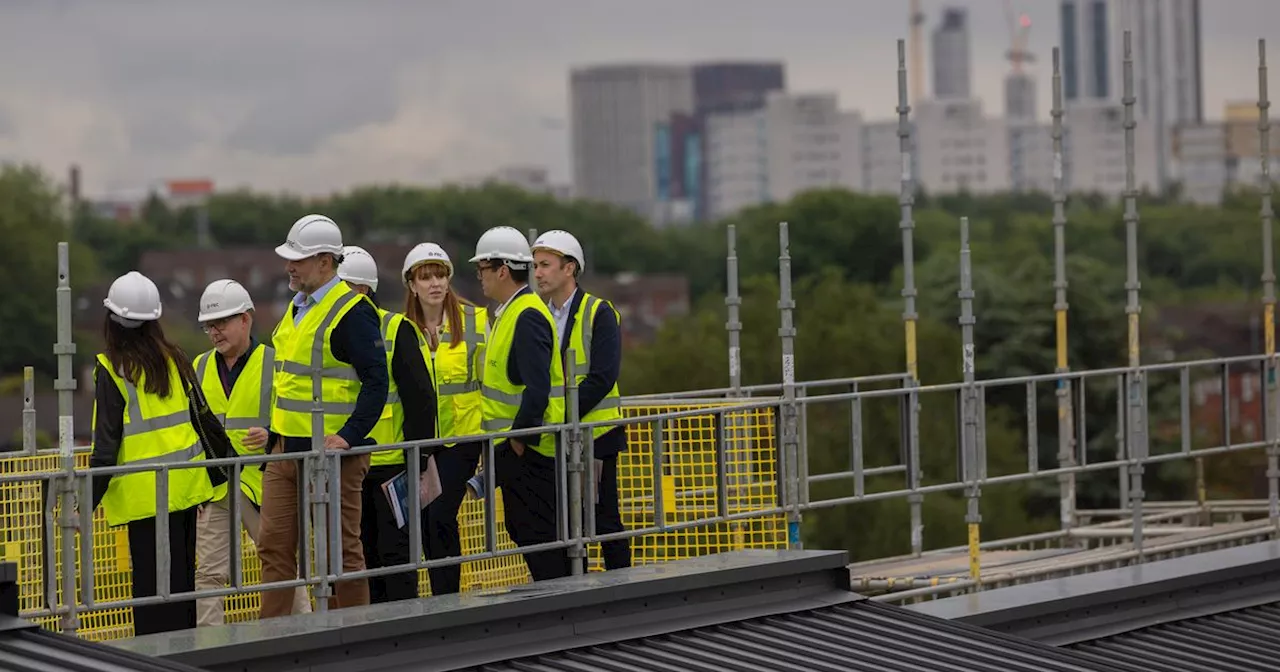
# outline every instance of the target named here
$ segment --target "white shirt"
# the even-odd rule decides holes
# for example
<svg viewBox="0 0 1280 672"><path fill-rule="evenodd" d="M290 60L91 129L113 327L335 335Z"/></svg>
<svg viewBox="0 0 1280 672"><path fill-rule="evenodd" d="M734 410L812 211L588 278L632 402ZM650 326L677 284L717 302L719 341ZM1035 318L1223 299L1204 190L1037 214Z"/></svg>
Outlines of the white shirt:
<svg viewBox="0 0 1280 672"><path fill-rule="evenodd" d="M526 289L529 285L523 285L506 300L495 309L493 320L496 322L510 303Z"/></svg>
<svg viewBox="0 0 1280 672"><path fill-rule="evenodd" d="M547 304L556 324L557 332L559 338L563 343L567 321L573 301L578 290L576 287L573 291L561 306L557 308L552 299L548 299Z"/></svg>

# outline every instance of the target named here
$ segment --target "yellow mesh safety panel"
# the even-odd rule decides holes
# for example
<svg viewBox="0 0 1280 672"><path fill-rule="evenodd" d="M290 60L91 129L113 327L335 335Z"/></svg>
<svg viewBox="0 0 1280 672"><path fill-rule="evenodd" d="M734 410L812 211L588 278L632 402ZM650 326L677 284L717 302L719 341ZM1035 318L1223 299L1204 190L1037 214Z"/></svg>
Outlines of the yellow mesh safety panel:
<svg viewBox="0 0 1280 672"><path fill-rule="evenodd" d="M662 438L663 463L658 494L667 524L677 524L717 515L716 460L718 435L716 415L708 414L669 420ZM729 474L727 510L732 514L769 509L777 504L776 442L773 414L768 408L726 413L726 419L740 439L730 444L725 472ZM722 524L716 524L631 538L633 564L649 564L739 549L784 549L787 541L785 518L779 514ZM42 483L0 484L0 560L19 563L20 611L27 613L44 609ZM93 535L95 611L80 613L80 637L100 641L129 637L133 635L132 608L111 608L110 602L131 598L131 579L126 528L109 529L100 510L95 512ZM628 530L655 526L653 444L653 424L628 426L629 448L619 457L618 478L621 515ZM464 591L489 590L527 582L531 579L520 555L463 563L460 588ZM467 498L459 514L463 553L484 552L484 501ZM55 454L30 457L0 458L0 475L58 471L59 459ZM248 592L225 597L226 622L241 622L257 619L260 593ZM729 405L725 402L678 402L624 406L624 416L633 417ZM242 532L243 582L246 586L259 583L262 571L252 541ZM504 529L501 495L496 498L498 549L516 548ZM598 543L589 546L590 570L603 571ZM55 562L61 568L60 531L54 524ZM428 573L419 571L420 594L430 595ZM44 617L35 620L49 629L59 628L58 618ZM88 467L88 453L77 454L77 467ZM75 561L79 577L79 535ZM55 504L52 509L55 522L60 508Z"/></svg>

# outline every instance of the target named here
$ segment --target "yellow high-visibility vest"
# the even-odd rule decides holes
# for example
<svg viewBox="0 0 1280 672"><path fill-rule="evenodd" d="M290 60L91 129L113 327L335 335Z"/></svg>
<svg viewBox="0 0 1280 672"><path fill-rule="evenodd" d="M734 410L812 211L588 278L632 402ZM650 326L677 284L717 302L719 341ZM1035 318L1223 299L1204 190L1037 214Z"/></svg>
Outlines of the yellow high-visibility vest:
<svg viewBox="0 0 1280 672"><path fill-rule="evenodd" d="M394 355L397 334L401 324L411 324L418 339L420 351L427 348L427 340L411 321L406 321L404 315L379 309L382 336L387 353L387 360L389 383L387 400L382 414L371 435L378 445L404 442L403 424L405 414L394 377L391 373L391 365ZM371 466L403 464L405 460L403 450L375 451L371 457Z"/></svg>
<svg viewBox="0 0 1280 672"><path fill-rule="evenodd" d="M612 304L590 294L584 293L574 319L574 326L570 334L568 347L574 350L575 374L576 383L580 386L589 373L591 342L595 317L603 304L613 311L620 324L620 316ZM580 422L592 422L618 419L622 417L621 408L621 397L619 387L616 380L611 389L600 403L580 418ZM602 426L591 429L593 437L598 438L616 427Z"/></svg>
<svg viewBox="0 0 1280 672"><path fill-rule="evenodd" d="M219 418L236 453L240 455L262 455L265 447L248 447L243 442L249 430L255 427L269 428L270 422L275 356L274 349L263 343L245 355L246 362L229 395L225 394L216 363L217 350L206 351L195 359L195 370L210 409ZM241 491L255 504L261 507L263 471L260 464L247 464L240 469ZM219 500L226 494L227 484L214 485L213 500Z"/></svg>
<svg viewBox="0 0 1280 672"><path fill-rule="evenodd" d="M462 317L462 343L450 343L455 325L446 325L434 355L427 351L427 358L430 363L437 394L438 434L439 438L472 436L482 433L482 400L480 383L487 328L487 312L485 308L465 304L460 306ZM456 441L445 445L456 445Z"/></svg>
<svg viewBox="0 0 1280 672"><path fill-rule="evenodd" d="M550 389L547 407L543 417L543 426L560 424L564 417L564 378L558 338L554 319L545 303L532 292L525 292L511 301L491 326L484 361L482 384L482 426L485 432L500 432L510 430L518 410L525 386L513 384L508 377L508 363L518 317L527 310L536 310L547 322L552 334L552 350L550 360ZM528 446L544 456L554 456L556 449L556 433L544 433L538 443Z"/></svg>
<svg viewBox="0 0 1280 672"><path fill-rule="evenodd" d="M121 439L116 465L199 462L205 459L200 437L193 427L186 387L175 363L169 360L170 395L163 398L145 391L145 377L141 377L136 386L125 379L116 371L105 354L97 354L97 360L119 389L125 401ZM156 516L156 471L112 475L102 503L109 526L116 526ZM182 511L210 500L214 494L206 468L184 468L168 470L168 512Z"/></svg>
<svg viewBox="0 0 1280 672"><path fill-rule="evenodd" d="M274 378L274 404L271 417L271 431L283 437L310 437L336 434L344 425L354 411L361 384L353 367L334 356L331 345L332 332L343 316L361 301L372 303L367 297L355 291L344 281L339 281L295 325L291 311L287 310L271 336L276 355L276 372ZM323 421L314 420L312 412L317 396L323 416Z"/></svg>

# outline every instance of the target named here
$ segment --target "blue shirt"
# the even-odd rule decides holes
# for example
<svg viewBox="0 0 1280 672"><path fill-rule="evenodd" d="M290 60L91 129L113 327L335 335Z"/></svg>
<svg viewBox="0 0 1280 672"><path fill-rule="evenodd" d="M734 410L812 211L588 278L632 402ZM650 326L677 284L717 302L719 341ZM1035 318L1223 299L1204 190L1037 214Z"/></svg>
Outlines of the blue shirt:
<svg viewBox="0 0 1280 672"><path fill-rule="evenodd" d="M296 325L303 316L315 305L322 301L328 292L340 282L340 278L335 275L332 279L324 284L313 293L308 295L303 292L297 292L292 300L294 307L294 324Z"/></svg>

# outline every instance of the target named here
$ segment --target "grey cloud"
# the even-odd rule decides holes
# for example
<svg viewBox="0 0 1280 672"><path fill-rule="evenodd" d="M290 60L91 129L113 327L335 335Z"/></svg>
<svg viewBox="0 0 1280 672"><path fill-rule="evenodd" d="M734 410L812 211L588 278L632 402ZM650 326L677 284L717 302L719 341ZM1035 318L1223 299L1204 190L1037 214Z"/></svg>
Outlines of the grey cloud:
<svg viewBox="0 0 1280 672"><path fill-rule="evenodd" d="M398 110L396 97L388 82L322 82L310 87L290 87L286 90L259 97L247 119L235 128L226 139L227 147L258 152L291 155L307 154L315 150L326 138L367 124L389 121Z"/></svg>
<svg viewBox="0 0 1280 672"><path fill-rule="evenodd" d="M0 137L13 134L16 129L12 116L4 107L0 107Z"/></svg>

